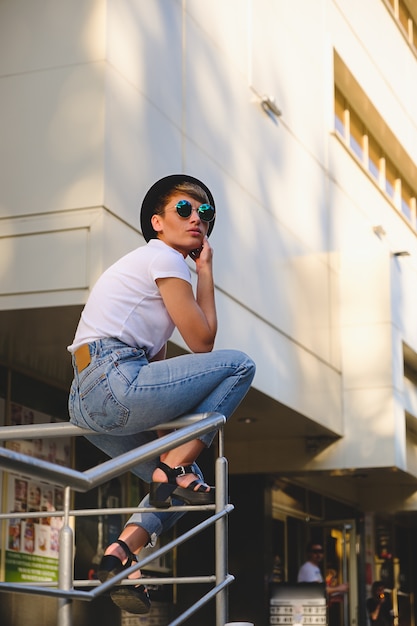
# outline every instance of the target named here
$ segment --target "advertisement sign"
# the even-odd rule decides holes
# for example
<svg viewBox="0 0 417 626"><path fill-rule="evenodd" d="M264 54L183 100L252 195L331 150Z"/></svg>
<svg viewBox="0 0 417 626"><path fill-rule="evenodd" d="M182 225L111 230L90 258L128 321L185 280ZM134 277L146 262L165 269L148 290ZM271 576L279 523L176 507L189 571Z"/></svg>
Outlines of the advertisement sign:
<svg viewBox="0 0 417 626"><path fill-rule="evenodd" d="M56 581L58 576L59 532L62 525L62 517L24 518L18 517L9 519L8 525L5 566L6 570L5 580L11 582L46 581ZM53 486L15 474L9 474L7 482L7 494L8 512L15 512L21 514L25 512L50 512L62 509L63 491L61 487Z"/></svg>
<svg viewBox="0 0 417 626"><path fill-rule="evenodd" d="M16 517L10 518L8 522L5 551L5 582L16 582L58 581L59 532L62 526L62 518L53 516L25 517L25 513L44 513L62 510L63 502L63 488L31 477L12 473L8 473L6 483L7 512L16 513ZM71 444L68 438L51 439L15 440L7 442L7 447L21 453L62 465L70 466ZM51 417L23 406L11 403L11 425L44 423L52 421Z"/></svg>

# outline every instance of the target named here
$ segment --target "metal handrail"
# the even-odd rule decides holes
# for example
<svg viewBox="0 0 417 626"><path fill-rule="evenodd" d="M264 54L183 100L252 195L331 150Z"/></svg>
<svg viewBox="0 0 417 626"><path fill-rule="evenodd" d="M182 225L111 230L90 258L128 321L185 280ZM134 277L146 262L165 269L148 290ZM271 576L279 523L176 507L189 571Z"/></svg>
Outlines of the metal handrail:
<svg viewBox="0 0 417 626"><path fill-rule="evenodd" d="M215 412L187 416L166 424L159 425L158 429L178 429L140 447L83 472L50 463L0 446L0 468L21 473L28 473L32 476L64 486L64 510L59 512L36 513L37 517L63 516L64 522L60 534L58 588L50 587L51 583L43 584L12 583L0 582L0 590L59 597L57 626L72 626L72 601L76 599L91 601L116 584L133 584L126 580L122 582L125 577L163 555L211 525L215 525L216 573L211 577L189 577L187 582L216 582L215 587L167 626L178 626L210 600L216 596L216 626L223 626L227 620L227 587L235 579L227 571L227 516L234 507L228 503L227 480L227 461L224 457L224 442L223 427L227 418ZM95 583L95 588L90 591L83 591L73 588L86 581L75 581L73 577L73 532L68 519L79 514L70 508L70 490L85 492L124 473L139 463L154 458L171 449L214 430L218 430L219 442L219 455L216 461L215 483L216 489L216 505L171 507L170 511L204 510L214 512L211 516L190 530L104 583ZM67 436L92 435L92 431L80 428L69 423L7 426L0 428L0 441ZM105 509L107 515L131 511L158 511L159 509L145 508ZM27 518L36 514L14 513L0 514L0 520L13 517ZM81 510L79 515L100 515L104 511L100 509ZM167 584L167 578L153 578L151 582ZM185 582L182 578L169 578L171 584Z"/></svg>
<svg viewBox="0 0 417 626"><path fill-rule="evenodd" d="M68 486L77 491L85 492L131 469L140 462L145 462L159 456L170 449L199 437L204 434L223 427L226 420L224 416L218 413L204 413L202 419L137 448L105 462L91 469L81 472L8 449L0 446L0 469L11 471L29 472L33 476L42 479L48 479L56 484L63 486ZM42 426L56 426L56 424L37 424L36 431L31 424L29 429L26 425L0 428L0 440L13 438L18 439L38 437L43 430L57 433L53 436L68 436L69 430L73 434L100 434L82 429L75 431L77 427L63 423L60 431L56 429L43 429ZM177 419L176 423L159 425L160 429L175 428L181 422ZM7 430L4 438L3 432Z"/></svg>

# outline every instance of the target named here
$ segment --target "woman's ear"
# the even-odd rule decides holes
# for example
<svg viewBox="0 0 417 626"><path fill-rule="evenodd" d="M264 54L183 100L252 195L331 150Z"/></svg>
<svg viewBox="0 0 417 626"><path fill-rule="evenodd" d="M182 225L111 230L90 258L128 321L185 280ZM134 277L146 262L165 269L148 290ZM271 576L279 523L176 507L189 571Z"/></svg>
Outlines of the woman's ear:
<svg viewBox="0 0 417 626"><path fill-rule="evenodd" d="M158 233L162 231L162 225L160 217L158 214L153 214L151 217L151 224L154 230Z"/></svg>

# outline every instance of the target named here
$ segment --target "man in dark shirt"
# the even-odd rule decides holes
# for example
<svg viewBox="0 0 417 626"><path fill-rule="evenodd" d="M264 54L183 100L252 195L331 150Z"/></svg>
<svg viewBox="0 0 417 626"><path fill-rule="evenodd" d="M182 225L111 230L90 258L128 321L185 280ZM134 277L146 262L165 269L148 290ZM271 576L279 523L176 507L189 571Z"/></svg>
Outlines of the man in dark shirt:
<svg viewBox="0 0 417 626"><path fill-rule="evenodd" d="M384 586L381 581L375 581L372 586L372 596L367 600L366 604L371 626L392 626L393 622L393 612L390 597L385 594Z"/></svg>

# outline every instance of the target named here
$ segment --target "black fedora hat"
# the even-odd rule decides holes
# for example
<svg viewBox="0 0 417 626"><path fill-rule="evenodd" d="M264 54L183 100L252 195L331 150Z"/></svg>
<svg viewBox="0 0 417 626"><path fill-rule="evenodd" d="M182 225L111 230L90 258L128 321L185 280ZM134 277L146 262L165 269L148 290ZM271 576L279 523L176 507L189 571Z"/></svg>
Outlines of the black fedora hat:
<svg viewBox="0 0 417 626"><path fill-rule="evenodd" d="M140 219L141 229L144 237L147 242L151 239L156 238L157 234L151 224L151 216L155 213L155 209L161 197L167 193L177 185L186 182L198 185L207 195L210 205L215 208L214 198L206 185L198 179L192 176L184 174L174 174L162 178L153 184L148 191L145 196L142 203L140 215ZM209 236L213 228L215 219L209 225L207 236Z"/></svg>

